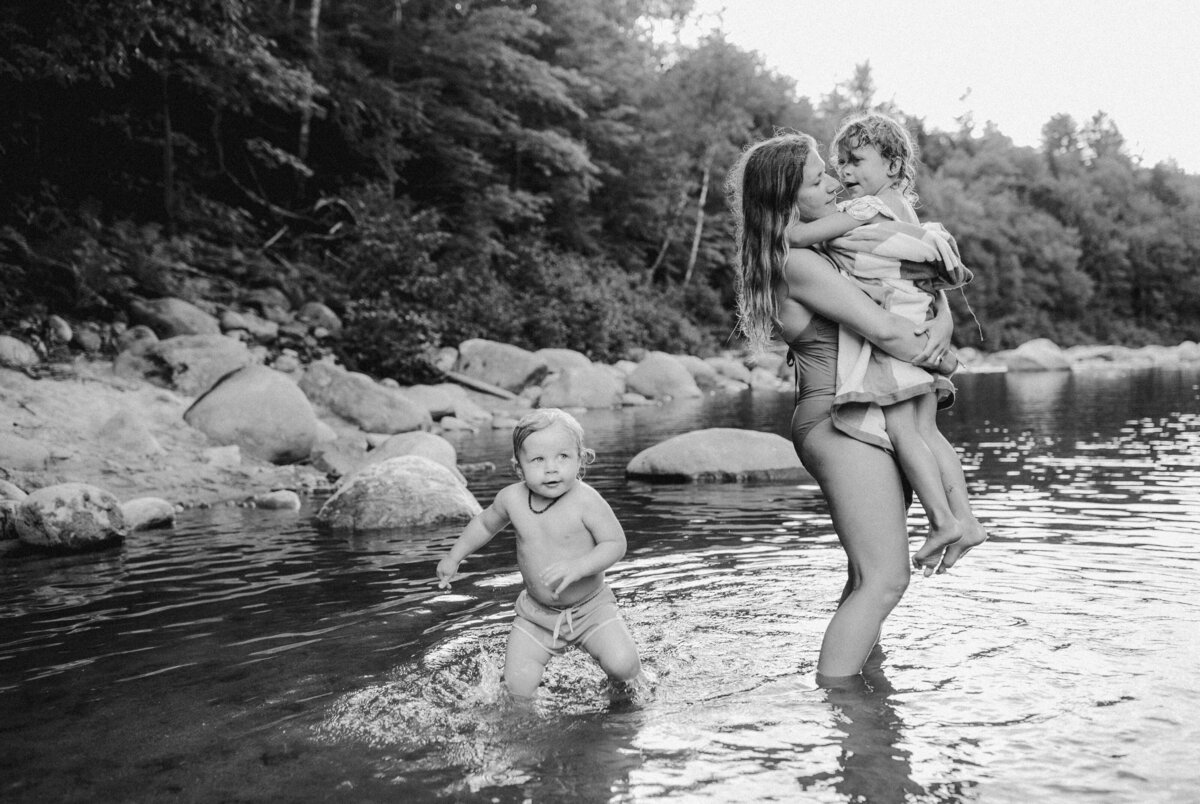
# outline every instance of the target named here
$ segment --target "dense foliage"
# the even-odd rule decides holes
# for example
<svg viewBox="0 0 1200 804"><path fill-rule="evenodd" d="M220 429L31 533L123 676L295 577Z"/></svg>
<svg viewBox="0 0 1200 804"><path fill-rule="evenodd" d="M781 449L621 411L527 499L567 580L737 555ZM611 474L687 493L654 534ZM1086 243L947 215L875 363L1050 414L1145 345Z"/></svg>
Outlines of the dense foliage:
<svg viewBox="0 0 1200 804"><path fill-rule="evenodd" d="M701 353L729 342L732 242L720 183L740 148L781 128L798 128L826 140L844 113L874 105L868 67L815 102L796 95L794 84L715 33L693 46L665 45L661 34L690 12L690 0L122 0L11 0L0 8L0 81L6 100L0 139L0 329L15 330L42 314L119 321L130 298L170 294L231 302L247 289L273 284L300 299L323 299L346 320L338 354L351 367L404 380L428 379L431 348L483 336L531 347L566 346L609 360L639 346ZM928 132L913 109L906 117L924 150L921 215L949 226L978 278L955 303L961 344L1000 348L1040 335L1062 342L1174 342L1199 336L1200 179L1166 163L1147 168L1130 157L1115 123L1101 113L1081 126L1063 114L1047 122L1041 149L1019 148L993 127Z"/></svg>

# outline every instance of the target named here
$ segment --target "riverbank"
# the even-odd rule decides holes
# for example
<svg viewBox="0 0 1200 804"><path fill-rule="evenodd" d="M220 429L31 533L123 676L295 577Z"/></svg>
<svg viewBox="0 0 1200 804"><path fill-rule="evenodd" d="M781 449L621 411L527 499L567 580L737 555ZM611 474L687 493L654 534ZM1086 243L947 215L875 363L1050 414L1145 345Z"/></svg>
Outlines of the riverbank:
<svg viewBox="0 0 1200 804"><path fill-rule="evenodd" d="M365 432L322 404L313 403L325 447L313 451L313 459L277 465L233 444L218 443L183 418L198 396L116 372L114 361L81 358L36 372L0 367L0 479L25 492L64 482L86 483L106 490L122 501L148 496L163 498L179 508L228 504L250 504L255 497L284 488L303 497L330 490L335 479L362 456L391 435ZM558 396L560 406L573 407L561 377L578 375L584 369L564 367L562 354L549 354L551 370L518 394L480 380L472 387L453 385L450 406L458 405L458 417L445 410L437 411L421 429L435 433L510 426L523 411ZM965 371L1047 370L1087 370L1097 367L1134 367L1200 360L1200 348L1190 342L1177 347L1079 347L1062 351L1048 341L1035 341L1007 354L966 353ZM696 382L686 393L722 393L753 388L763 393L787 391L791 372L781 361L761 363L753 371L729 355L719 359L677 358ZM625 381L646 373L658 381L665 375L669 355L651 353L616 366L591 366L623 379L616 404L660 404L672 395L671 388L658 393L640 384L645 393L631 393ZM437 385L395 391L428 398ZM587 387L574 393L595 394Z"/></svg>

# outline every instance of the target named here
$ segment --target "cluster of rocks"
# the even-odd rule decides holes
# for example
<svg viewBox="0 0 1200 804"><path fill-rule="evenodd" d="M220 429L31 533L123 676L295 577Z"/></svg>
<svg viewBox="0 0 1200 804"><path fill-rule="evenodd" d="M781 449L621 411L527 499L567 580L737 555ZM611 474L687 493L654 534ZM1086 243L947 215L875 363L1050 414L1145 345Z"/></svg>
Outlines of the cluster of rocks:
<svg viewBox="0 0 1200 804"><path fill-rule="evenodd" d="M266 349L285 330L290 337L318 342L342 328L336 314L315 301L293 312L282 294L263 291L256 296L256 309L203 310L178 298L137 303L132 316L138 323L116 335L118 351L111 364L90 363L89 390L117 393L117 398L87 435L60 428L58 445L48 433L47 421L79 413L65 404L54 409L47 398L32 404L30 370L44 364L36 348L8 335L0 339L0 409L13 425L0 432L0 536L42 549L79 549L112 543L141 528L170 525L179 507L196 501L197 490L176 488L176 499L135 494L121 503L113 490L124 478L146 487L199 464L210 473L190 476L197 486L211 488L213 473L224 472L212 495L237 494L244 504L295 511L301 508L301 495L316 490L333 491L315 515L318 525L357 530L465 521L481 509L468 487L467 474L487 467L460 467L451 437L482 428L510 427L532 407L591 408L654 404L711 393L747 390L790 391L792 378L781 352L749 362L735 352L707 358L646 351L608 366L568 349L529 350L483 339L469 340L432 357L447 382L406 387L347 370L328 358L304 364L295 352ZM805 474L786 439L752 431L717 429L679 436L636 455L626 470L630 478L705 480L792 479ZM991 356L963 349L966 371L1068 370L1100 365L1148 365L1200 361L1200 348L1190 341L1177 347L1079 347L1064 350L1043 338ZM72 463L82 453L104 453L143 463L144 476L106 457L98 475ZM84 395L84 406L104 409ZM59 327L59 338L75 336Z"/></svg>

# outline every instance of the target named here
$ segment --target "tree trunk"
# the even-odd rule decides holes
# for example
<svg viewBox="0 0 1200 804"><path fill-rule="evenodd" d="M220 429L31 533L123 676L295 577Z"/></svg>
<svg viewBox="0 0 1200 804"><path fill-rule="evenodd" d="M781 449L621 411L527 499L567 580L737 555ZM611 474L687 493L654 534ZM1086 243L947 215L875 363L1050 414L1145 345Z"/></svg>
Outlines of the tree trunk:
<svg viewBox="0 0 1200 804"><path fill-rule="evenodd" d="M692 243L683 281L684 286L689 283L693 274L698 255L705 218L705 208L710 179L711 168L715 160L716 150L714 146L709 146L706 150L703 162L703 172L700 191L697 202L696 217Z"/></svg>
<svg viewBox="0 0 1200 804"><path fill-rule="evenodd" d="M311 0L309 20L310 34L310 43L312 51L312 66L306 91L298 139L297 156L301 162L307 161L312 115L313 89L315 69L319 54L319 22L322 4L322 0ZM302 174L298 179L300 195L303 195L304 185L304 178Z"/></svg>
<svg viewBox="0 0 1200 804"><path fill-rule="evenodd" d="M652 284L655 276L662 264L673 239L676 222L685 210L687 203L687 190L686 185L680 188L679 196L668 218L666 229L662 239L662 243L651 266L645 271L644 284L648 285Z"/></svg>
<svg viewBox="0 0 1200 804"><path fill-rule="evenodd" d="M168 91L168 76L165 72L162 78L163 149L163 206L169 232L173 233L175 222L175 208L174 175L175 170L173 150L173 125L170 111Z"/></svg>

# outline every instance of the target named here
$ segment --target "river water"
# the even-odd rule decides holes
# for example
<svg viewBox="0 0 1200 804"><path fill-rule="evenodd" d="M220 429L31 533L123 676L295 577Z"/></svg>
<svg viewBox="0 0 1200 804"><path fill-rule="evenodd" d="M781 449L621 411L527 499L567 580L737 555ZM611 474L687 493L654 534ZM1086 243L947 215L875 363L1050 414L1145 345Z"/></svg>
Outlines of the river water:
<svg viewBox="0 0 1200 804"><path fill-rule="evenodd" d="M609 710L599 669L579 651L551 661L534 713L514 713L500 702L499 677L512 603L520 587L510 533L502 534L462 568L467 572L447 593L433 583L435 561L458 533L455 527L349 536L313 530L311 505L296 514L229 508L185 512L173 530L136 533L119 549L73 557L0 557L0 801L79 801L409 801L1192 802L1200 799L1200 371L1193 368L958 377L959 402L940 419L944 431L962 451L976 511L993 536L948 575L914 579L882 636L887 658L862 689L825 691L812 684L819 641L844 577L844 560L817 489L811 484L655 485L625 481L622 469L633 454L676 433L725 425L784 434L791 404L787 394L744 394L580 416L600 457L588 473L625 525L630 552L608 575L656 682L635 706ZM491 432L457 438L462 462L493 461L499 469L471 482L482 504L508 481L509 433ZM922 523L915 505L911 522L914 548Z"/></svg>

